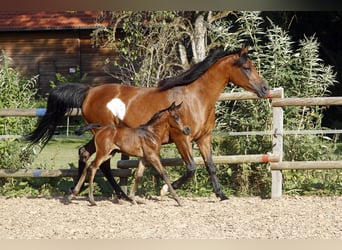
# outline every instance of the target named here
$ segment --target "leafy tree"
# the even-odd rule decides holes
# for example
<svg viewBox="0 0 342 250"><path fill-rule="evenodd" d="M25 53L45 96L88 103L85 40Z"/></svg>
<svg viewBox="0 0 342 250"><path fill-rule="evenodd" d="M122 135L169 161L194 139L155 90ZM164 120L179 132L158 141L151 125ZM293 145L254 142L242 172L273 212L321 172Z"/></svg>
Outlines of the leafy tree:
<svg viewBox="0 0 342 250"><path fill-rule="evenodd" d="M94 46L112 47L119 55L115 62L106 61L109 64L113 63L116 70L109 72L113 77L123 82L139 86L154 86L160 79L177 74L185 69L189 68L190 64L198 62L205 58L208 51L215 43L211 43L207 38L207 32L211 24L217 20L222 19L234 14L235 13L227 11L219 12L192 12L146 11L142 12L124 11L117 11L113 12L104 12L100 19L108 18L111 24L109 28L106 26L101 26L93 32L92 39Z"/></svg>

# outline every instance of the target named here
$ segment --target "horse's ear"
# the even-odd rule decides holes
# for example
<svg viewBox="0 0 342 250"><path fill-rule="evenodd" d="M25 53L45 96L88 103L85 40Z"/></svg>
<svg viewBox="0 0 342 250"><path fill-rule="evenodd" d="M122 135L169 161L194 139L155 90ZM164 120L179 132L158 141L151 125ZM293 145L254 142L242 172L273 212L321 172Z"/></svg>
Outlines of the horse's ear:
<svg viewBox="0 0 342 250"><path fill-rule="evenodd" d="M175 101L170 105L169 109L174 109L176 107L175 102Z"/></svg>
<svg viewBox="0 0 342 250"><path fill-rule="evenodd" d="M179 109L181 106L183 102L183 101L175 107L175 109Z"/></svg>
<svg viewBox="0 0 342 250"><path fill-rule="evenodd" d="M240 57L245 54L245 56L248 52L248 46L244 45L246 46L243 46L239 54Z"/></svg>

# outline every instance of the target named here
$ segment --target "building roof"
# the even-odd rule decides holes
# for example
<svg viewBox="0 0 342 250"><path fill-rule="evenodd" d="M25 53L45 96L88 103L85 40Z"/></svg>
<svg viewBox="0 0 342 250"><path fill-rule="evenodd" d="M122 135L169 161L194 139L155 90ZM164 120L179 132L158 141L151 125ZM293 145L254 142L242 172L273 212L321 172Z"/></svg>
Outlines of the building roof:
<svg viewBox="0 0 342 250"><path fill-rule="evenodd" d="M91 29L95 28L99 25L96 21L98 17L101 13L101 11L0 11L0 31L10 31L33 30L38 30L61 29ZM102 22L101 24L107 24Z"/></svg>

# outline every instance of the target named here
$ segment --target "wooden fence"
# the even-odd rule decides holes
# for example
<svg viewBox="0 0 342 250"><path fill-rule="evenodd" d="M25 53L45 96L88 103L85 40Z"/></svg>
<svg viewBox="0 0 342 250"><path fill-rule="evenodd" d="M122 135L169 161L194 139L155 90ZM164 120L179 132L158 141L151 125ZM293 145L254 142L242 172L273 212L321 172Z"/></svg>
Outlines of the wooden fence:
<svg viewBox="0 0 342 250"><path fill-rule="evenodd" d="M271 169L272 183L271 198L280 198L282 195L282 171L292 169L342 169L342 161L295 161L287 162L283 161L283 140L284 134L283 123L283 107L290 106L311 106L316 105L320 106L331 105L342 105L342 97L326 97L304 98L284 98L284 91L281 87L271 91L270 95L272 112L272 130L260 132L260 134L268 134L272 135L273 152L267 154L241 155L213 156L214 164L256 163L268 163ZM0 177L52 177L77 176L77 169L69 169L67 170L0 170ZM137 160L119 160L117 163L117 168L112 171L113 175L120 177L120 185L127 185L127 178L131 176L131 169L137 167L138 164ZM44 114L44 109L0 109L0 116L40 116ZM238 92L234 93L222 93L218 101L246 100L259 98L255 94L248 92ZM179 158L161 159L163 166L181 166L185 163ZM194 160L197 165L204 165L203 161L201 157L195 157ZM75 110L70 115L80 115L80 110ZM301 134L300 130L295 133ZM334 133L333 130L328 133ZM257 130L254 134L258 134Z"/></svg>

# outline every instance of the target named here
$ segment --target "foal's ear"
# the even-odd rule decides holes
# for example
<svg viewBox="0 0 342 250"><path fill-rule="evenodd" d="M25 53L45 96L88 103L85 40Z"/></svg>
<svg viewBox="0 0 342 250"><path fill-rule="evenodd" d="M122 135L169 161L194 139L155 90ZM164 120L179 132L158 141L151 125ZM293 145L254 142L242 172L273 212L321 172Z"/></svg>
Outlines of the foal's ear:
<svg viewBox="0 0 342 250"><path fill-rule="evenodd" d="M177 109L178 110L181 106L183 102L183 100L180 104L175 107L175 109Z"/></svg>

